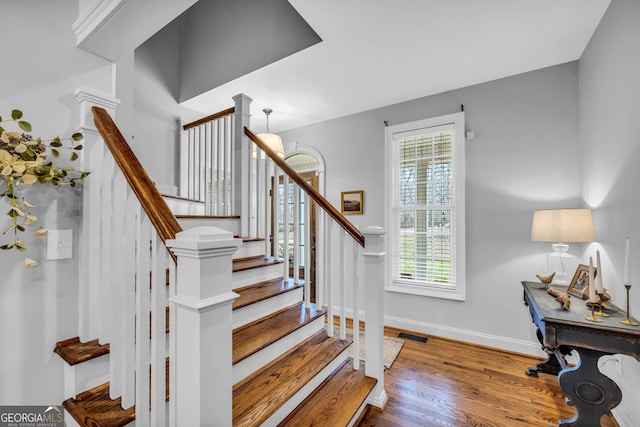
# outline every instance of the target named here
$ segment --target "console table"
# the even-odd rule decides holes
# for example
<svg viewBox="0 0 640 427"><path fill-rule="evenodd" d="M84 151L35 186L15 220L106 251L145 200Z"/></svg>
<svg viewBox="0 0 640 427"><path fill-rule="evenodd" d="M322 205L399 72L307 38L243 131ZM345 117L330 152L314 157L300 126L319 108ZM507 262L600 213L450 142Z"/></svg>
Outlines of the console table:
<svg viewBox="0 0 640 427"><path fill-rule="evenodd" d="M628 326L618 322L626 318L626 314L612 304L604 309L611 316L600 318L604 321L598 323L585 320L592 312L582 300L572 297L570 310L566 310L550 295L546 291L543 284L523 281L524 295L524 303L529 309L533 322L538 327L537 336L549 358L526 373L535 376L540 372L557 375L559 383L568 400L568 404L575 406L578 412L573 418L559 421L559 425L568 426L589 426L599 427L601 417L606 414L611 415L611 409L618 405L622 398L622 392L615 382L600 372L598 368L598 359L603 355L622 354L630 355L640 362L640 326ZM574 366L567 366L564 355L574 349L579 355L580 361ZM566 291L565 287L553 285L557 290Z"/></svg>

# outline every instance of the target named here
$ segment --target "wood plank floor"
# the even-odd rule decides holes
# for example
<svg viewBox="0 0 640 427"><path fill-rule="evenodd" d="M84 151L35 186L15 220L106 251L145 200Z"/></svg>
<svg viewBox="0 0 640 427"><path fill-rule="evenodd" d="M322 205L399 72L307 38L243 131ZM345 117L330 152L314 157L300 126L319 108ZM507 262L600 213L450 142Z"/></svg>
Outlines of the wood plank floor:
<svg viewBox="0 0 640 427"><path fill-rule="evenodd" d="M428 336L428 343L423 343L407 339L398 357L390 369L385 372L385 390L390 398L383 413L375 407L368 410L360 423L360 427L379 426L423 427L428 426L484 426L488 427L541 426L557 425L559 419L570 418L575 414L575 409L566 404L556 377L541 373L538 378L526 376L524 371L538 362L535 358ZM601 426L617 426L616 420L602 418ZM401 330L385 328L385 335L396 337Z"/></svg>

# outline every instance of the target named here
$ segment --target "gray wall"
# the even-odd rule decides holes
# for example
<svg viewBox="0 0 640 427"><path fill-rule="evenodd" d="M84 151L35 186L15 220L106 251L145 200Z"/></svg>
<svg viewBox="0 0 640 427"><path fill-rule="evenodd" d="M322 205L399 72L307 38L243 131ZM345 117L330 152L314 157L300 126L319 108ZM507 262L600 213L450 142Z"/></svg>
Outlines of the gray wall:
<svg viewBox="0 0 640 427"><path fill-rule="evenodd" d="M285 142L295 141L318 148L327 162L327 199L338 207L341 191L363 189L365 194L364 215L347 217L360 226L384 225L384 120L397 124L459 111L464 103L467 129L475 131L475 139L466 143L466 213L467 301L461 302L389 292L385 294L385 323L415 330L522 352L536 352L538 347L528 312L522 304L521 280L535 280L535 274L546 270L546 254L551 245L529 241L532 213L536 209L580 206L580 170L578 134L578 64L574 62L366 112L282 133ZM578 246L574 253L582 252Z"/></svg>
<svg viewBox="0 0 640 427"><path fill-rule="evenodd" d="M131 78L133 82L131 86L133 106L133 131L128 139L135 153L150 176L159 184L166 186L177 186L179 182L179 166L180 118L191 120L203 117L203 113L198 113L178 105L177 99L180 82L179 62L167 58L177 58L179 53L179 23L174 21L143 44L135 51ZM118 87L121 87L121 83L127 79L118 79ZM233 101L229 99L229 106L233 106ZM124 105L117 109L122 111Z"/></svg>
<svg viewBox="0 0 640 427"><path fill-rule="evenodd" d="M78 299L77 237L80 230L81 193L68 188L55 190L52 186L34 185L27 190L26 198L35 206L32 211L39 219L39 224L48 229L73 229L75 238L74 259L46 262L44 240L31 237L38 224L22 236L30 248L26 252L0 251L0 343L0 405L25 404L59 404L63 399L63 362L53 351L56 342L78 335ZM0 88L0 115L8 117L12 108L21 109L33 126L33 135L48 138L58 135L67 137L78 128L80 119L79 106L72 92L82 85L108 93L112 91L112 69L110 63L76 48L72 25L78 13L78 0L62 0L54 2L28 1L0 3L0 15L17 24L0 26L0 39L4 40L3 58L16 66L3 66ZM3 231L10 223L7 203L4 197L0 199L0 227ZM31 270L21 266L25 256L38 260L41 265ZM28 26L28 31L16 31L16 25ZM3 245L12 236L0 236Z"/></svg>
<svg viewBox="0 0 640 427"><path fill-rule="evenodd" d="M198 2L180 17L180 83L179 100L184 101L278 60L319 42L320 38L300 16L287 0L250 0L216 1L208 0Z"/></svg>
<svg viewBox="0 0 640 427"><path fill-rule="evenodd" d="M638 191L640 180L640 121L638 117L640 111L640 3L636 0L614 0L611 4L580 60L580 131L583 179L583 199L593 210L598 243L589 248L590 255L597 249L601 250L603 259L604 285L613 296L614 303L620 307L626 307L626 297L623 280L625 240L628 235L631 239L630 276L633 287L631 291L631 314L640 319L640 266L637 261L640 256L640 221L637 214L640 209L640 195ZM640 363L630 358L617 357L605 363L606 373L619 382L623 392L623 402L613 413L622 426L637 425L640 415L640 409L637 404L640 399Z"/></svg>

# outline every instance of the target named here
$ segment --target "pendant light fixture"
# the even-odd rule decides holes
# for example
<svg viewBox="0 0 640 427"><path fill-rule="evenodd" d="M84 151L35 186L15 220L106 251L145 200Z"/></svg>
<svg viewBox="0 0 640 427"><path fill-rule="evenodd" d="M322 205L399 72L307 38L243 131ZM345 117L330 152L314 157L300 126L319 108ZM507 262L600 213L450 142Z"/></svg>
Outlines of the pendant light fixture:
<svg viewBox="0 0 640 427"><path fill-rule="evenodd" d="M266 126L267 132L256 135L263 141L267 144L267 146L279 156L284 158L284 150L281 138L275 134L269 133L269 116L273 111L269 108L265 108L262 110L266 116Z"/></svg>

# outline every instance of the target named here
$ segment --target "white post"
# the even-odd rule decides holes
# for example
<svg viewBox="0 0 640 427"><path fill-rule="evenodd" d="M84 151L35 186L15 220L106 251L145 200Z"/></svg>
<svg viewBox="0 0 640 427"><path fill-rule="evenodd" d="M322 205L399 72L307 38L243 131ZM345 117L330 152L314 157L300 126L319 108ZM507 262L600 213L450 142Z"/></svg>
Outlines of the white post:
<svg viewBox="0 0 640 427"><path fill-rule="evenodd" d="M378 379L371 399L370 404L383 409L388 399L384 387L384 322L384 306L383 302L384 292L385 267L384 263L385 251L384 236L386 232L383 227L372 226L364 229L363 234L365 238L365 248L363 252L364 262L364 271L365 315L365 372L367 376Z"/></svg>
<svg viewBox="0 0 640 427"><path fill-rule="evenodd" d="M250 201L249 197L250 193L250 168L251 149L248 138L244 132L244 126L249 127L250 121L250 108L251 98L243 94L239 94L233 97L235 104L235 115L234 132L235 138L233 150L234 152L233 179L234 187L233 185L234 198L233 215L240 215L241 219L240 232L240 236L247 237L250 235Z"/></svg>
<svg viewBox="0 0 640 427"><path fill-rule="evenodd" d="M233 233L213 227L197 227L178 233L175 239L167 241L167 245L178 258L177 279L175 294L170 299L175 317L175 332L176 336L175 361L171 361L177 383L172 386L171 399L176 399L176 425L194 426L232 425L232 303L238 295L232 291L232 257L239 245L239 240L233 238Z"/></svg>
<svg viewBox="0 0 640 427"><path fill-rule="evenodd" d="M78 259L80 288L78 292L79 306L79 335L82 342L98 338L99 326L98 318L100 311L100 290L103 285L100 281L101 271L100 253L101 245L96 236L100 236L102 214L100 182L95 179L88 179L83 182L83 199L82 222L79 242ZM99 176L106 148L94 123L91 107L96 106L105 108L113 118L120 100L110 95L88 87L80 87L73 93L80 105L80 129L84 135L83 145L85 149L80 152L81 159L77 169L94 171L92 178Z"/></svg>

